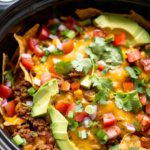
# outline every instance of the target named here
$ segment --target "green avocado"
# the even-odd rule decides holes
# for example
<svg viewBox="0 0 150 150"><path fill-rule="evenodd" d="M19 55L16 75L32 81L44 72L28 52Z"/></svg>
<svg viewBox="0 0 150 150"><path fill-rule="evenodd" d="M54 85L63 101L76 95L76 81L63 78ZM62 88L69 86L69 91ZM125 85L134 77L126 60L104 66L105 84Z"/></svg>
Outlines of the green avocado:
<svg viewBox="0 0 150 150"><path fill-rule="evenodd" d="M92 82L89 76L89 75L85 77L80 80L80 85L85 88L87 89L91 89L90 88L92 84Z"/></svg>
<svg viewBox="0 0 150 150"><path fill-rule="evenodd" d="M132 45L135 46L139 46L144 45L150 43L150 37L149 33L135 22L127 18L120 16L109 14L105 15L101 15L95 19L94 18L94 23L96 26L106 30L109 34L110 31L114 33L114 34L125 33L126 35L126 39L130 40Z"/></svg>
<svg viewBox="0 0 150 150"><path fill-rule="evenodd" d="M68 137L67 129L68 125L68 122L63 115L52 106L51 105L48 109L48 113L52 122L51 127L54 138L55 138L58 145L60 149L61 150L78 150L78 149L75 145L75 144L70 141Z"/></svg>
<svg viewBox="0 0 150 150"><path fill-rule="evenodd" d="M49 103L51 103L55 100L55 96L58 92L58 86L57 81L58 80L54 79L52 80L51 80L47 82L43 85L40 88L37 92L33 97L33 106L31 112L32 117L37 117L41 116L46 115L47 111L47 110Z"/></svg>

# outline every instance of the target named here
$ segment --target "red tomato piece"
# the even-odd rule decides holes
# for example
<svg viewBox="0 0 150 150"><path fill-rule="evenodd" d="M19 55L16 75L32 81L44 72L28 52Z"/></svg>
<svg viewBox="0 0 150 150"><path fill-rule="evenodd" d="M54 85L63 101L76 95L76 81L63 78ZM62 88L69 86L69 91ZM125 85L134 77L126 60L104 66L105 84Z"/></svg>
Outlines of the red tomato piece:
<svg viewBox="0 0 150 150"><path fill-rule="evenodd" d="M149 149L150 147L150 138L148 137L141 137L140 139L142 147L147 148L145 149Z"/></svg>
<svg viewBox="0 0 150 150"><path fill-rule="evenodd" d="M109 138L109 141L111 139L115 139L120 133L120 128L117 126L112 126L110 127L104 128L103 130L105 133Z"/></svg>
<svg viewBox="0 0 150 150"><path fill-rule="evenodd" d="M146 113L149 114L150 114L150 103L146 104Z"/></svg>
<svg viewBox="0 0 150 150"><path fill-rule="evenodd" d="M66 112L68 108L70 105L70 100L69 99L67 100L63 101L65 100L61 100L57 102L56 101L55 108L60 112Z"/></svg>
<svg viewBox="0 0 150 150"><path fill-rule="evenodd" d="M40 31L39 38L40 39L48 39L50 34L50 30L45 26L43 25Z"/></svg>
<svg viewBox="0 0 150 150"><path fill-rule="evenodd" d="M93 31L93 37L100 37L105 38L107 34L105 31L98 29L97 29Z"/></svg>
<svg viewBox="0 0 150 150"><path fill-rule="evenodd" d="M142 114L138 114L137 119L139 124L142 131L147 130L150 126L150 116L148 115Z"/></svg>
<svg viewBox="0 0 150 150"><path fill-rule="evenodd" d="M101 71L105 69L105 65L102 61L99 61L95 63L98 65L98 70Z"/></svg>
<svg viewBox="0 0 150 150"><path fill-rule="evenodd" d="M45 137L46 135L46 144L55 144L56 141L54 140L50 141L51 137L52 137L52 133L48 132L49 133L46 133Z"/></svg>
<svg viewBox="0 0 150 150"><path fill-rule="evenodd" d="M34 52L37 57L41 57L44 56L44 51L40 49L40 46L38 45L36 45L34 49Z"/></svg>
<svg viewBox="0 0 150 150"><path fill-rule="evenodd" d="M84 119L86 112L84 110L80 113L76 113L75 118L74 120L80 122L82 122L83 118Z"/></svg>
<svg viewBox="0 0 150 150"><path fill-rule="evenodd" d="M123 82L123 88L125 93L126 93L130 92L134 90L134 83L129 81L125 81L127 82Z"/></svg>
<svg viewBox="0 0 150 150"><path fill-rule="evenodd" d="M31 58L22 58L22 63L25 68L29 70L33 70L32 69L34 65L33 59Z"/></svg>
<svg viewBox="0 0 150 150"><path fill-rule="evenodd" d="M51 77L51 74L48 72L44 72L42 75L40 81L41 79L41 85L42 85L48 81L50 81Z"/></svg>
<svg viewBox="0 0 150 150"><path fill-rule="evenodd" d="M65 115L67 118L70 110L74 112L75 114L75 106L78 104L74 103L71 103L68 108L66 112L66 115Z"/></svg>
<svg viewBox="0 0 150 150"><path fill-rule="evenodd" d="M113 113L106 113L102 115L103 121L104 128L105 127L109 127L115 124L117 120L117 119Z"/></svg>
<svg viewBox="0 0 150 150"><path fill-rule="evenodd" d="M6 111L6 115L9 117L11 117L15 115L15 109L16 105L14 100L13 100L9 102L8 101L7 105L4 106Z"/></svg>
<svg viewBox="0 0 150 150"><path fill-rule="evenodd" d="M61 90L64 91L69 91L70 89L70 83L66 81L65 81L61 83Z"/></svg>
<svg viewBox="0 0 150 150"><path fill-rule="evenodd" d="M113 45L118 46L122 46L126 44L125 35L126 34L122 33L120 34L115 36L115 38L113 42Z"/></svg>
<svg viewBox="0 0 150 150"><path fill-rule="evenodd" d="M73 51L74 47L74 41L72 40L68 40L62 43L63 49L62 49L65 53L66 54L67 54Z"/></svg>
<svg viewBox="0 0 150 150"><path fill-rule="evenodd" d="M80 88L80 83L72 83L70 86L72 90L73 91L74 91Z"/></svg>
<svg viewBox="0 0 150 150"><path fill-rule="evenodd" d="M39 44L39 40L31 37L28 39L28 46L31 51L34 51L35 46Z"/></svg>
<svg viewBox="0 0 150 150"><path fill-rule="evenodd" d="M4 98L4 99L8 98L11 94L12 91L11 88L10 88L6 86L1 84L0 87L0 97Z"/></svg>
<svg viewBox="0 0 150 150"><path fill-rule="evenodd" d="M141 94L139 94L140 102L142 105L146 105L147 103L147 98L145 93Z"/></svg>
<svg viewBox="0 0 150 150"><path fill-rule="evenodd" d="M76 20L73 18L68 18L67 20L66 18L65 25L69 30L75 30L74 24L75 26L76 24Z"/></svg>
<svg viewBox="0 0 150 150"><path fill-rule="evenodd" d="M48 25L46 26L48 26L54 23L55 22L51 19L48 20Z"/></svg>
<svg viewBox="0 0 150 150"><path fill-rule="evenodd" d="M137 51L133 51L127 54L128 60L130 63L140 59L142 58L141 54L139 50L135 50Z"/></svg>
<svg viewBox="0 0 150 150"><path fill-rule="evenodd" d="M55 64L53 64L50 68L49 70L50 72L51 73L58 76L63 76L61 74L57 74L55 71Z"/></svg>

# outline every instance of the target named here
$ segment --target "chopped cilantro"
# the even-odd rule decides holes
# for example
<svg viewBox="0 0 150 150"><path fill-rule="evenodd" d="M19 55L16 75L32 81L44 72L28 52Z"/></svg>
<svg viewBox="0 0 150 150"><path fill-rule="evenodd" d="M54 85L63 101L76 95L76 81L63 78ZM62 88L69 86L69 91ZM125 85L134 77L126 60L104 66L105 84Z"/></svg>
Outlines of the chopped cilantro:
<svg viewBox="0 0 150 150"><path fill-rule="evenodd" d="M138 121L135 120L133 123L134 127L136 130L136 131L140 131L140 126L138 122Z"/></svg>
<svg viewBox="0 0 150 150"><path fill-rule="evenodd" d="M79 26L75 25L74 26L74 27L76 30L77 31L80 33L80 36L82 31L81 28Z"/></svg>
<svg viewBox="0 0 150 150"><path fill-rule="evenodd" d="M138 150L138 148L137 147L134 147L130 148L130 150Z"/></svg>
<svg viewBox="0 0 150 150"><path fill-rule="evenodd" d="M142 85L142 80L135 80L134 85L134 89L138 91L140 93L144 93L146 88Z"/></svg>
<svg viewBox="0 0 150 150"><path fill-rule="evenodd" d="M147 102L150 103L150 89L148 88L147 87L146 92Z"/></svg>
<svg viewBox="0 0 150 150"><path fill-rule="evenodd" d="M119 144L117 145L115 145L109 148L108 150L119 150Z"/></svg>
<svg viewBox="0 0 150 150"><path fill-rule="evenodd" d="M122 47L129 47L131 44L132 43L128 40L126 40L126 44Z"/></svg>
<svg viewBox="0 0 150 150"><path fill-rule="evenodd" d="M91 36L89 36L85 38L84 41L88 41L90 37Z"/></svg>
<svg viewBox="0 0 150 150"><path fill-rule="evenodd" d="M138 79L138 76L132 67L128 66L126 66L125 69L130 75L132 79Z"/></svg>
<svg viewBox="0 0 150 150"><path fill-rule="evenodd" d="M65 94L66 92L61 90L60 88L60 94Z"/></svg>
<svg viewBox="0 0 150 150"><path fill-rule="evenodd" d="M64 55L64 51L60 50L57 48L53 51L53 54L60 55Z"/></svg>
<svg viewBox="0 0 150 150"><path fill-rule="evenodd" d="M145 52L147 57L150 58L150 47L148 50L147 48Z"/></svg>
<svg viewBox="0 0 150 150"><path fill-rule="evenodd" d="M76 57L76 59L72 61L72 65L74 69L75 68L76 71L79 72L88 73L91 67L92 67L92 63L90 59L88 58Z"/></svg>
<svg viewBox="0 0 150 150"><path fill-rule="evenodd" d="M79 104L80 104L80 100L79 100L74 103Z"/></svg>
<svg viewBox="0 0 150 150"><path fill-rule="evenodd" d="M107 74L107 73L109 69L109 67L105 67L105 69L101 71L101 75L103 75Z"/></svg>
<svg viewBox="0 0 150 150"><path fill-rule="evenodd" d="M114 38L113 37L109 37L107 40L107 43L110 43L114 41Z"/></svg>
<svg viewBox="0 0 150 150"><path fill-rule="evenodd" d="M59 24L52 24L49 26L50 32L50 34L55 35L57 35L57 32Z"/></svg>
<svg viewBox="0 0 150 150"><path fill-rule="evenodd" d="M139 68L135 67L132 67L134 70L136 74L136 75L140 75L142 72Z"/></svg>
<svg viewBox="0 0 150 150"><path fill-rule="evenodd" d="M72 68L72 66L71 61L63 61L65 60L58 62L55 64L55 72L59 74L66 75L67 75Z"/></svg>
<svg viewBox="0 0 150 150"><path fill-rule="evenodd" d="M82 104L80 103L76 106L75 107L75 112L82 112L83 108Z"/></svg>

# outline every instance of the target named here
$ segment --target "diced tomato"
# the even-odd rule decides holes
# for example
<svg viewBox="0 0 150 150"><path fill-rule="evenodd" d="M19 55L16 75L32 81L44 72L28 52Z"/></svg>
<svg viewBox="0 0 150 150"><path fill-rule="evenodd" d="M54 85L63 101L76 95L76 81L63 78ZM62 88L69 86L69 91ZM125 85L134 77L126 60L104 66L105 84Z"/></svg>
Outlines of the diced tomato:
<svg viewBox="0 0 150 150"><path fill-rule="evenodd" d="M69 30L75 30L74 24L75 26L76 24L76 20L73 18L68 18L67 20L66 18L65 25Z"/></svg>
<svg viewBox="0 0 150 150"><path fill-rule="evenodd" d="M52 136L52 133L48 132L49 133L46 133L45 137L46 135L46 143L49 144L55 144L56 141L55 140L51 140L50 142L50 140Z"/></svg>
<svg viewBox="0 0 150 150"><path fill-rule="evenodd" d="M98 70L101 71L105 69L105 62L101 61L99 61L95 63L98 64Z"/></svg>
<svg viewBox="0 0 150 150"><path fill-rule="evenodd" d="M107 34L105 31L98 29L97 29L93 31L93 37L100 37L105 38Z"/></svg>
<svg viewBox="0 0 150 150"><path fill-rule="evenodd" d="M137 51L133 51L127 54L128 60L130 63L140 59L142 58L141 54L139 50L135 50Z"/></svg>
<svg viewBox="0 0 150 150"><path fill-rule="evenodd" d="M122 46L126 44L125 35L126 34L122 33L120 34L115 36L115 38L113 42L113 45L118 46Z"/></svg>
<svg viewBox="0 0 150 150"><path fill-rule="evenodd" d="M67 118L70 110L74 112L75 114L75 106L78 104L74 103L71 103L68 108L66 112L66 115L65 115Z"/></svg>
<svg viewBox="0 0 150 150"><path fill-rule="evenodd" d="M150 59L148 58L144 58L140 60L141 63L144 68L144 70L149 76L150 74Z"/></svg>
<svg viewBox="0 0 150 150"><path fill-rule="evenodd" d="M72 90L73 91L74 91L80 88L80 83L72 83L70 86Z"/></svg>
<svg viewBox="0 0 150 150"><path fill-rule="evenodd" d="M44 56L44 51L40 49L40 46L38 45L36 45L34 49L34 52L37 57L41 57Z"/></svg>
<svg viewBox="0 0 150 150"><path fill-rule="evenodd" d="M86 114L84 110L80 113L76 113L75 118L74 120L80 122L82 122L83 118L84 120L85 114Z"/></svg>
<svg viewBox="0 0 150 150"><path fill-rule="evenodd" d="M8 101L7 105L4 106L6 111L6 115L9 117L11 117L15 115L15 109L16 105L14 100L13 100L9 102Z"/></svg>
<svg viewBox="0 0 150 150"><path fill-rule="evenodd" d="M134 83L129 81L125 81L127 82L123 82L123 88L125 93L126 93L130 92L134 90Z"/></svg>
<svg viewBox="0 0 150 150"><path fill-rule="evenodd" d="M145 93L141 94L139 94L140 102L142 105L146 105L147 103L147 98Z"/></svg>
<svg viewBox="0 0 150 150"><path fill-rule="evenodd" d="M71 102L70 102L69 98L68 100L61 100L56 102L55 107L59 112L66 112L68 108L69 107Z"/></svg>
<svg viewBox="0 0 150 150"><path fill-rule="evenodd" d="M42 85L48 81L50 81L51 77L51 74L48 72L44 72L41 77L40 79L41 81L41 85Z"/></svg>
<svg viewBox="0 0 150 150"><path fill-rule="evenodd" d="M150 114L150 103L146 104L146 113L149 114Z"/></svg>
<svg viewBox="0 0 150 150"><path fill-rule="evenodd" d="M68 40L62 43L63 49L62 49L65 53L66 54L67 54L73 51L74 47L74 41L72 40Z"/></svg>
<svg viewBox="0 0 150 150"><path fill-rule="evenodd" d="M33 59L31 58L22 58L22 63L25 68L29 70L33 70L32 69L34 65Z"/></svg>
<svg viewBox="0 0 150 150"><path fill-rule="evenodd" d="M120 133L120 128L117 126L113 126L105 128L103 130L105 133L109 138L109 141L111 139L115 139L117 136L118 138L118 136Z"/></svg>
<svg viewBox="0 0 150 150"><path fill-rule="evenodd" d="M12 91L9 87L6 86L1 84L0 87L0 97L4 98L4 99L9 97Z"/></svg>
<svg viewBox="0 0 150 150"><path fill-rule="evenodd" d="M105 113L105 115L104 113L102 117L103 119L103 123L104 127L109 127L115 124L117 120L117 119L113 113Z"/></svg>
<svg viewBox="0 0 150 150"><path fill-rule="evenodd" d="M39 38L40 39L48 39L50 34L50 30L45 26L43 25L40 31Z"/></svg>
<svg viewBox="0 0 150 150"><path fill-rule="evenodd" d="M140 127L142 131L145 130L147 130L150 126L150 116L148 115L142 114L138 114L137 119L139 123Z"/></svg>
<svg viewBox="0 0 150 150"><path fill-rule="evenodd" d="M150 138L148 137L141 137L140 139L142 147L147 148L145 149L149 149L150 147Z"/></svg>
<svg viewBox="0 0 150 150"><path fill-rule="evenodd" d="M54 23L55 22L51 19L48 20L48 25L46 26L48 26Z"/></svg>
<svg viewBox="0 0 150 150"><path fill-rule="evenodd" d="M28 46L31 51L34 51L35 46L39 44L39 40L31 37L28 39Z"/></svg>
<svg viewBox="0 0 150 150"><path fill-rule="evenodd" d="M69 91L70 89L70 83L66 81L65 81L61 83L61 90L64 91Z"/></svg>

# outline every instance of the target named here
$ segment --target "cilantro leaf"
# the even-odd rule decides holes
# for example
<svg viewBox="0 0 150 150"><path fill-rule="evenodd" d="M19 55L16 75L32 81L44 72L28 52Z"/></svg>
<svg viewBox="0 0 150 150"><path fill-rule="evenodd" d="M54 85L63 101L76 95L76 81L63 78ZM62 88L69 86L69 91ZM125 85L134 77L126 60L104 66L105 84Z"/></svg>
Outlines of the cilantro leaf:
<svg viewBox="0 0 150 150"><path fill-rule="evenodd" d="M83 108L82 104L80 103L76 106L75 107L75 112L82 112Z"/></svg>
<svg viewBox="0 0 150 150"><path fill-rule="evenodd" d="M91 80L93 84L93 86L97 86L98 89L108 89L112 90L113 86L111 82L112 82L112 80L108 78L108 79L104 77L99 77L97 78L92 76Z"/></svg>
<svg viewBox="0 0 150 150"><path fill-rule="evenodd" d="M133 68L129 66L127 66L126 65L125 70L130 74L131 78L135 79L139 78L138 77L135 72Z"/></svg>
<svg viewBox="0 0 150 150"><path fill-rule="evenodd" d="M117 145L115 145L109 148L108 150L119 150L119 144Z"/></svg>
<svg viewBox="0 0 150 150"><path fill-rule="evenodd" d="M150 89L148 88L147 87L146 92L147 102L150 103Z"/></svg>
<svg viewBox="0 0 150 150"><path fill-rule="evenodd" d="M92 63L90 59L88 58L76 57L76 59L72 61L72 65L74 69L75 68L76 71L79 72L88 73L91 67L92 67Z"/></svg>
<svg viewBox="0 0 150 150"><path fill-rule="evenodd" d="M134 85L134 89L138 91L140 93L144 93L146 88L142 85L142 80L135 80Z"/></svg>
<svg viewBox="0 0 150 150"><path fill-rule="evenodd" d="M130 150L138 150L138 148L137 147L134 147L130 148Z"/></svg>
<svg viewBox="0 0 150 150"><path fill-rule="evenodd" d="M136 75L140 75L142 72L139 68L135 67L132 67L134 70L136 74Z"/></svg>
<svg viewBox="0 0 150 150"><path fill-rule="evenodd" d="M14 86L14 82L13 75L11 74L13 74L12 70L8 70L4 73L6 73L5 76L6 77L4 77L6 82L11 81L11 86Z"/></svg>
<svg viewBox="0 0 150 150"><path fill-rule="evenodd" d="M150 47L148 50L147 48L145 52L147 57L150 58Z"/></svg>
<svg viewBox="0 0 150 150"><path fill-rule="evenodd" d="M107 90L103 89L101 89L95 96L95 98L93 102L92 101L92 105L96 105L96 103L98 103L102 105L106 105L108 100L109 100L109 94Z"/></svg>
<svg viewBox="0 0 150 150"><path fill-rule="evenodd" d="M84 41L88 41L90 37L91 36L89 36L85 38Z"/></svg>
<svg viewBox="0 0 150 150"><path fill-rule="evenodd" d="M51 24L49 27L50 30L52 35L57 35L57 31L59 26L59 24Z"/></svg>
<svg viewBox="0 0 150 150"><path fill-rule="evenodd" d="M109 37L107 40L107 43L110 43L114 41L114 38L113 37Z"/></svg>
<svg viewBox="0 0 150 150"><path fill-rule="evenodd" d="M74 121L70 126L69 124L69 128L71 131L75 131L76 130L78 126L78 122L76 122Z"/></svg>
<svg viewBox="0 0 150 150"><path fill-rule="evenodd" d="M77 31L80 33L80 36L82 31L81 28L79 26L75 25L74 26L74 27L76 30Z"/></svg>
<svg viewBox="0 0 150 150"><path fill-rule="evenodd" d="M66 75L67 75L72 68L72 66L71 61L63 61L65 60L58 62L55 64L55 72L59 74Z"/></svg>
<svg viewBox="0 0 150 150"><path fill-rule="evenodd" d="M53 54L60 55L64 55L64 51L60 50L57 48L53 51Z"/></svg>

